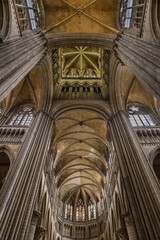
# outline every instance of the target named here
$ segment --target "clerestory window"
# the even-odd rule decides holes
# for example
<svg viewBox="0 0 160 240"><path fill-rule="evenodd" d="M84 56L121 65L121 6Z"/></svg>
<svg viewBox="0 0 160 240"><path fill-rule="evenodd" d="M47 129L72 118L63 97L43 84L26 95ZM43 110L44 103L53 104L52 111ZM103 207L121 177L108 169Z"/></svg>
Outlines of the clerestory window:
<svg viewBox="0 0 160 240"><path fill-rule="evenodd" d="M145 5L145 0L123 0L121 1L120 14L120 26L126 28L134 27L135 28L141 28L143 20Z"/></svg>
<svg viewBox="0 0 160 240"><path fill-rule="evenodd" d="M129 119L133 127L144 127L155 126L156 124L151 115L150 111L149 111L146 109L142 107L138 106L131 105L133 106L129 106L128 109Z"/></svg>
<svg viewBox="0 0 160 240"><path fill-rule="evenodd" d="M30 30L30 29L34 30L40 27L39 11L38 2L37 0L16 0L14 1L15 5L17 14L17 16L20 28L21 31Z"/></svg>
<svg viewBox="0 0 160 240"><path fill-rule="evenodd" d="M8 125L23 126L29 126L31 123L34 117L34 113L33 108L27 107L23 107L25 108L20 109L15 112L11 118L8 123Z"/></svg>

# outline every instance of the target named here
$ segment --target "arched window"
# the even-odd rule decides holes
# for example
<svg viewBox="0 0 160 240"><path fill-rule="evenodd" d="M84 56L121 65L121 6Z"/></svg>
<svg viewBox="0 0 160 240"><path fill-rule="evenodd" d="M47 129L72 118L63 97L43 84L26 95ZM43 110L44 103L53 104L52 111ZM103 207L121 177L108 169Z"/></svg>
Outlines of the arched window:
<svg viewBox="0 0 160 240"><path fill-rule="evenodd" d="M85 206L84 201L80 198L79 198L76 205L76 221L81 221L79 222L84 221L85 221Z"/></svg>
<svg viewBox="0 0 160 240"><path fill-rule="evenodd" d="M38 28L39 26L40 28L39 12L38 1L36 0L15 0L15 8L16 6L17 15L19 23L22 32L23 31L31 29L33 30Z"/></svg>
<svg viewBox="0 0 160 240"><path fill-rule="evenodd" d="M156 175L160 183L160 153L158 153L154 159L153 164L153 168Z"/></svg>
<svg viewBox="0 0 160 240"><path fill-rule="evenodd" d="M134 105L130 106L128 108L129 119L133 127L142 127L155 126L156 124L151 115L151 111L149 111L149 109L142 107Z"/></svg>
<svg viewBox="0 0 160 240"><path fill-rule="evenodd" d="M65 207L65 219L72 221L73 217L73 203L71 198L67 203Z"/></svg>
<svg viewBox="0 0 160 240"><path fill-rule="evenodd" d="M33 108L27 107L23 107L25 108L20 109L15 112L11 118L8 123L8 125L12 125L19 126L17 125L25 126L29 126L32 120L33 120L34 114Z"/></svg>
<svg viewBox="0 0 160 240"><path fill-rule="evenodd" d="M90 200L89 199L88 206L88 219L89 221L97 219L96 218L96 208L92 201Z"/></svg>
<svg viewBox="0 0 160 240"><path fill-rule="evenodd" d="M145 0L135 0L137 1L131 0L123 0L121 1L120 12L120 25L121 27L130 28L131 26L137 28L141 28L143 20L144 11L145 5Z"/></svg>
<svg viewBox="0 0 160 240"><path fill-rule="evenodd" d="M8 155L4 152L0 152L0 189L2 188L4 181L5 178L9 169L10 165L10 161Z"/></svg>

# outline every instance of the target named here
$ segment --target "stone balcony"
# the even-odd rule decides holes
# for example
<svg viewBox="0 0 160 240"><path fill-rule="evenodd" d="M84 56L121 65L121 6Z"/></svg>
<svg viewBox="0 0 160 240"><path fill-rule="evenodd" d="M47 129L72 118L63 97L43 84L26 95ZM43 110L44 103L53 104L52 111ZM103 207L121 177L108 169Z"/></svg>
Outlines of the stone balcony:
<svg viewBox="0 0 160 240"><path fill-rule="evenodd" d="M0 129L0 143L22 143L24 140L29 128L25 126L1 126Z"/></svg>
<svg viewBox="0 0 160 240"><path fill-rule="evenodd" d="M140 127L134 128L134 130L139 140L139 142L143 145L151 145L149 144L154 145L160 145L160 127L158 126L154 127Z"/></svg>

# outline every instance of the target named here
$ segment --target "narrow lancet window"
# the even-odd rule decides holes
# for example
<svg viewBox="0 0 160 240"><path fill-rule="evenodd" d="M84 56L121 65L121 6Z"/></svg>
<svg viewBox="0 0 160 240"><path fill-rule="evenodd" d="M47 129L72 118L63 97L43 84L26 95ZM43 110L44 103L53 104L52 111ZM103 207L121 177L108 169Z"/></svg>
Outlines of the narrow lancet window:
<svg viewBox="0 0 160 240"><path fill-rule="evenodd" d="M85 205L82 199L78 199L76 209L76 221L80 221L79 222L85 221Z"/></svg>
<svg viewBox="0 0 160 240"><path fill-rule="evenodd" d="M73 219L73 203L71 198L67 203L65 207L65 219L69 220L70 221L74 220Z"/></svg>
<svg viewBox="0 0 160 240"><path fill-rule="evenodd" d="M89 199L88 206L88 219L89 221L97 219L96 218L96 208L92 201L90 200Z"/></svg>

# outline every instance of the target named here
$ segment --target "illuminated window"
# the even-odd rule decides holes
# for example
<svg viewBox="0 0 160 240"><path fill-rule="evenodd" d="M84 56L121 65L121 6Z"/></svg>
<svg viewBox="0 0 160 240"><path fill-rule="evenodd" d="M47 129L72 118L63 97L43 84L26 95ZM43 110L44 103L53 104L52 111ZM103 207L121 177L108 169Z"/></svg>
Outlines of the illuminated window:
<svg viewBox="0 0 160 240"><path fill-rule="evenodd" d="M33 30L38 28L39 26L40 28L39 13L38 9L38 4L37 0L15 0L15 5L17 12L18 19L21 30L22 31L28 30L31 29Z"/></svg>
<svg viewBox="0 0 160 240"><path fill-rule="evenodd" d="M148 111L144 109L139 107L140 106L131 106L128 108L129 118L129 119L133 127L142 127L155 126L156 124L150 115L150 111L149 113Z"/></svg>
<svg viewBox="0 0 160 240"><path fill-rule="evenodd" d="M73 217L73 203L71 198L66 205L65 208L65 219L72 221Z"/></svg>
<svg viewBox="0 0 160 240"><path fill-rule="evenodd" d="M8 123L8 125L14 125L29 126L34 117L34 113L32 108L27 107L23 107L25 108L19 110L15 113L14 114Z"/></svg>
<svg viewBox="0 0 160 240"><path fill-rule="evenodd" d="M76 221L81 221L79 222L84 221L85 221L85 205L82 199L78 199L76 207Z"/></svg>
<svg viewBox="0 0 160 240"><path fill-rule="evenodd" d="M88 204L88 219L89 221L97 219L96 218L96 208L92 201L90 200Z"/></svg>
<svg viewBox="0 0 160 240"><path fill-rule="evenodd" d="M129 0L123 0L121 1L120 14L120 23L121 27L130 28L132 22L133 27L138 28L140 28L142 24L144 12L145 2L145 0L135 0L137 1Z"/></svg>

